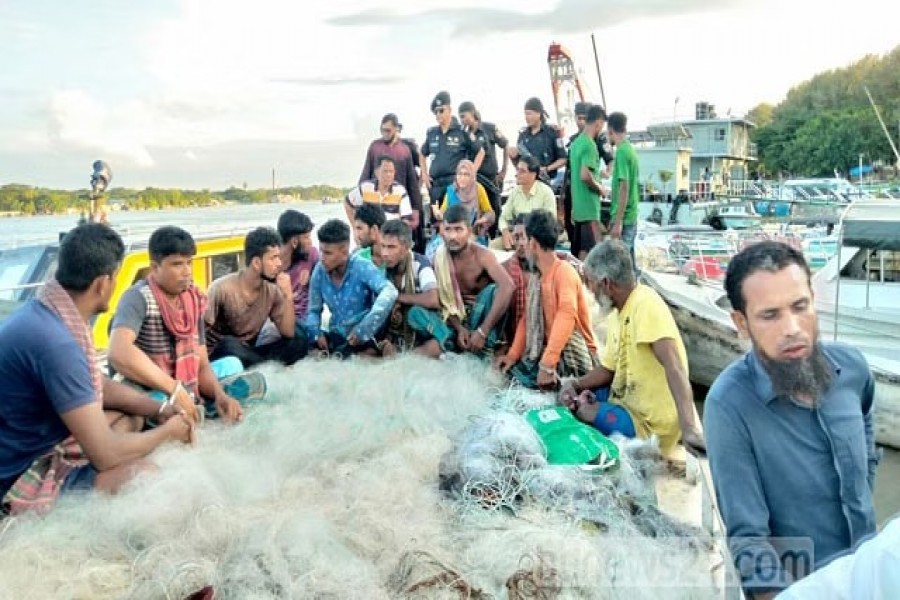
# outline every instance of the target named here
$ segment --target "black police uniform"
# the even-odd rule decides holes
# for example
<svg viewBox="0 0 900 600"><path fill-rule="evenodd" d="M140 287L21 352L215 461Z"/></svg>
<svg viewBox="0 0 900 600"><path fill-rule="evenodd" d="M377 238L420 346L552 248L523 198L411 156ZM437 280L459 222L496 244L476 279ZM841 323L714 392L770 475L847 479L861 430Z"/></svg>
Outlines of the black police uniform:
<svg viewBox="0 0 900 600"><path fill-rule="evenodd" d="M542 167L546 167L558 160L567 158L563 140L557 127L544 122L536 134L532 132L530 127L526 127L520 130L517 141L517 146L520 156L529 154L537 159ZM548 176L551 180L556 175L556 170L548 172Z"/></svg>
<svg viewBox="0 0 900 600"><path fill-rule="evenodd" d="M502 182L497 185L496 178L499 172L499 167L496 155L496 148L500 147L504 152L508 145L508 140L492 122L480 122L477 130L471 131L470 135L478 147L485 149L485 156L478 173L478 180L483 186L496 216L499 217L500 211L500 194L502 190ZM492 236L496 229L496 221L489 232Z"/></svg>
<svg viewBox="0 0 900 600"><path fill-rule="evenodd" d="M458 121L454 116L447 131L443 132L440 126L433 126L427 130L426 137L421 149L422 156L433 158L428 172L433 180L430 190L430 199L433 204L442 202L447 187L454 181L457 167L460 161L466 159L473 160L477 154L479 147L461 127Z"/></svg>

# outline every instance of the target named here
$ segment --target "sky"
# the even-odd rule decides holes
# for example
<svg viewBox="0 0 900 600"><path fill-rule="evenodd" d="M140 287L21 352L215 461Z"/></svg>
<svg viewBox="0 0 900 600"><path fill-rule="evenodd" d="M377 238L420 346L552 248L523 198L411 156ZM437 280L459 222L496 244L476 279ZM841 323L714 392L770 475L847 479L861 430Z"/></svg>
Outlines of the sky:
<svg viewBox="0 0 900 600"><path fill-rule="evenodd" d="M474 102L484 117L515 138L526 98L538 95L553 114L546 53L554 40L569 48L588 88L589 100L601 101L590 36L595 36L608 112L626 112L632 131L671 117L691 118L696 101L712 102L720 115L742 116L759 102L779 103L790 88L820 71L846 66L867 54L884 54L900 42L897 27L900 3L890 0L858 0L840 5L817 0L539 0L455 0L339 0L303 3L280 0L155 0L151 2L44 0L0 0L0 184L17 183L71 189L87 187L94 159L103 158L113 167L113 186L221 189L231 186L270 187L274 168L277 186L327 183L344 186L356 183L368 143L377 136L381 115L397 112L407 135L421 141L434 120L428 105L439 90L449 90L455 108L463 99Z"/></svg>

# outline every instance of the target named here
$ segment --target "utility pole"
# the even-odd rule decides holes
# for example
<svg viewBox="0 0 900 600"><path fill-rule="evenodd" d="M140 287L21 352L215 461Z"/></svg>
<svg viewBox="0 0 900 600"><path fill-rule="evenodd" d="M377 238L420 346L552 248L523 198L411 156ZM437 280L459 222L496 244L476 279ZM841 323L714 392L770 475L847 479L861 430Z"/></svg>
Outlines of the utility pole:
<svg viewBox="0 0 900 600"><path fill-rule="evenodd" d="M604 110L609 111L610 108L606 100L602 77L594 34L592 32L591 38L595 63L599 82L601 98Z"/></svg>

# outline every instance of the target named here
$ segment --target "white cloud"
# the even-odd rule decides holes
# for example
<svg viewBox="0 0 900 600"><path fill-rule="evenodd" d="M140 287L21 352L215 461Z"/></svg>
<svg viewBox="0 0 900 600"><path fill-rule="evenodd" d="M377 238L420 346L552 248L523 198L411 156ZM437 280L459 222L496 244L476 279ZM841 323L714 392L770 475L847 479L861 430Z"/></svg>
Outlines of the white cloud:
<svg viewBox="0 0 900 600"><path fill-rule="evenodd" d="M604 0L494 0L490 10L523 12L518 32L504 32L487 21L479 36L456 36L461 16L485 6L483 0L460 0L452 4L426 0L345 0L329 3L289 3L282 0L181 0L175 15L146 21L142 34L116 37L114 21L107 28L110 54L124 46L138 58L125 78L105 77L100 85L65 82L66 64L42 74L18 68L4 86L31 91L34 101L22 101L0 118L0 125L10 133L0 140L0 151L8 155L21 147L36 153L87 152L115 160L119 171L139 170L144 181L166 183L165 154L212 167L210 147L256 141L273 148L292 148L291 143L327 140L362 153L366 143L376 135L381 114L395 111L405 125L404 133L420 140L434 120L428 109L432 96L440 89L449 89L455 106L464 100L474 101L486 119L498 122L510 137L520 125L525 98L537 94L552 108L546 53L555 36L571 49L595 100L599 100L589 32L577 33L581 17L587 29ZM854 9L842 12L839 37L829 34L838 18L811 0L792 0L773 9L774 0L729 0L727 11L719 5L684 0L678 5L694 12L672 16L674 3L661 12L653 10L655 0L642 0L642 14L617 12L614 27L608 19L596 33L609 110L625 110L634 129L657 119L671 118L676 95L679 115L690 115L695 101L706 100L739 115L761 100L779 102L789 87L825 68L840 67L868 52L884 52L897 42L893 25L899 8L882 9L882 18L870 18L879 0L859 0ZM401 17L387 19L387 25L368 27L336 26L333 19L366 11L371 15L431 13L428 29ZM61 30L71 32L72 61L93 60L95 49L77 53L83 28L74 24ZM44 24L32 16L18 38L38 36ZM538 13L553 16L544 32L529 31ZM294 156L266 156L270 162L292 163ZM16 49L0 36L0 56ZM302 164L296 170L318 173L320 165ZM345 184L357 176L348 169Z"/></svg>
<svg viewBox="0 0 900 600"><path fill-rule="evenodd" d="M133 125L132 118L141 112L141 105L127 104L121 108L110 109L82 90L66 90L54 94L50 100L48 109L49 117L49 125L47 143L60 149L65 148L73 148L97 151L112 158L116 158L136 167L145 168L154 166L154 160L146 147L131 129Z"/></svg>

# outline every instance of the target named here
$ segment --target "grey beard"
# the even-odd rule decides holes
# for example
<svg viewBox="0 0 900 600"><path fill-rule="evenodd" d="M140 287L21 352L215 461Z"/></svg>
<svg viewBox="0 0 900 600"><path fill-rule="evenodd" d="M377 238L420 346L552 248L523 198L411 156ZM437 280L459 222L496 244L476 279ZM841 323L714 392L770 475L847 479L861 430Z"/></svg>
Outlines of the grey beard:
<svg viewBox="0 0 900 600"><path fill-rule="evenodd" d="M759 353L761 363L768 374L772 383L773 391L776 395L795 399L801 397L812 398L813 405L817 405L830 387L833 379L832 367L817 343L809 357L800 359L782 360L773 360Z"/></svg>
<svg viewBox="0 0 900 600"><path fill-rule="evenodd" d="M594 295L599 307L599 313L601 318L605 318L610 314L614 307L613 300L608 296L602 293L594 294Z"/></svg>

